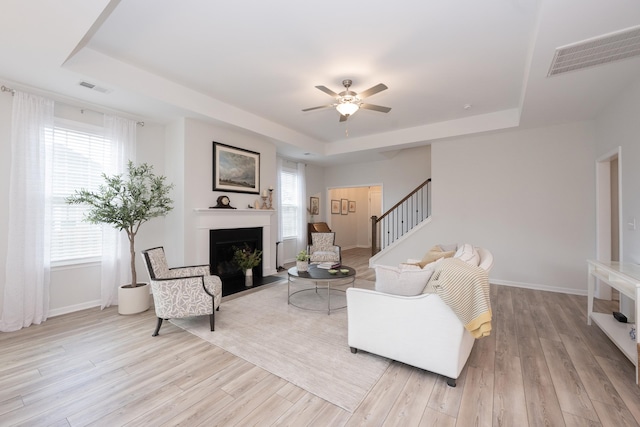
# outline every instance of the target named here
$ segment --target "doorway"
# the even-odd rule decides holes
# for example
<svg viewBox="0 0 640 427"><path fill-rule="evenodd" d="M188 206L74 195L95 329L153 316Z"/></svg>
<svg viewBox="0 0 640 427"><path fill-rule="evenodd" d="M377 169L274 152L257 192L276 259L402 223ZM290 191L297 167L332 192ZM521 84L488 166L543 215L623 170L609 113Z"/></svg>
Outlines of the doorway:
<svg viewBox="0 0 640 427"><path fill-rule="evenodd" d="M621 206L622 201L621 190L621 146L597 160L596 165L596 256L598 260L611 261L620 261L622 257L622 233L621 226L622 222L620 216L622 211ZM612 295L610 286L597 281L595 297L610 300ZM635 227L635 220L633 226Z"/></svg>
<svg viewBox="0 0 640 427"><path fill-rule="evenodd" d="M372 185L370 186L361 186L333 188L328 188L328 199L333 207L338 207L338 209L331 209L329 225L336 237L336 244L344 249L359 248L371 248L371 215L379 215L382 210L382 185Z"/></svg>

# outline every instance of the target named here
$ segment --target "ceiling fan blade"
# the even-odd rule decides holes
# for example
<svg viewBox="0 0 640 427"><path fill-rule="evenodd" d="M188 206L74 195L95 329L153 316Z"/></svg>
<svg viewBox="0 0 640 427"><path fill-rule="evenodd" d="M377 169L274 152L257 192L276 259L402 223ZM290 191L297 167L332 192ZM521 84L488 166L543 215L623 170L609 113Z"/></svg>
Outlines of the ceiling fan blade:
<svg viewBox="0 0 640 427"><path fill-rule="evenodd" d="M389 107L380 106L372 104L364 104L364 103L360 105L360 108L366 109L387 113L392 109Z"/></svg>
<svg viewBox="0 0 640 427"><path fill-rule="evenodd" d="M314 86L318 89L335 98L337 98L339 95L333 91L324 86L320 85L321 86Z"/></svg>
<svg viewBox="0 0 640 427"><path fill-rule="evenodd" d="M384 84L381 83L368 89L358 94L358 97L361 99L371 96L384 90L388 89L388 87Z"/></svg>
<svg viewBox="0 0 640 427"><path fill-rule="evenodd" d="M320 106L308 108L301 110L304 112L309 111L326 108L330 108L334 106L330 104L326 105Z"/></svg>
<svg viewBox="0 0 640 427"><path fill-rule="evenodd" d="M349 116L341 115L340 114L339 122L342 122L347 121L348 117Z"/></svg>

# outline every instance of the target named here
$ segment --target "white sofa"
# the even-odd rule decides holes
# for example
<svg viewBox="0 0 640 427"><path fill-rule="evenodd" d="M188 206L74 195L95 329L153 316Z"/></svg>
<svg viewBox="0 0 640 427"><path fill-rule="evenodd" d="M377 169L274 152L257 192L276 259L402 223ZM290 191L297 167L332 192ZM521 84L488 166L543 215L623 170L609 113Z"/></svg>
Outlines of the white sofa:
<svg viewBox="0 0 640 427"><path fill-rule="evenodd" d="M456 381L465 365L475 341L449 306L435 293L422 294L415 296L401 296L353 287L347 290L348 330L348 343L353 353L361 350L398 361L445 376L449 386L455 387ZM476 248L480 257L479 266L488 272L493 264L493 256L487 249Z"/></svg>

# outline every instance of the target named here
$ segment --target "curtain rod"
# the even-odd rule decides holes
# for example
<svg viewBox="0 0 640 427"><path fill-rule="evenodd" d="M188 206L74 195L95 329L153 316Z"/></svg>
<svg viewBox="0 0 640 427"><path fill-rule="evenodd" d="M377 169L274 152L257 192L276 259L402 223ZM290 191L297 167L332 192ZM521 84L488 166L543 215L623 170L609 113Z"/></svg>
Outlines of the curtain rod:
<svg viewBox="0 0 640 427"><path fill-rule="evenodd" d="M15 94L15 90L11 88L4 86L3 84L0 88L1 91L4 92L9 92L13 95Z"/></svg>
<svg viewBox="0 0 640 427"><path fill-rule="evenodd" d="M12 96L15 95L15 90L6 86L2 85L0 88L0 91L4 92L8 92L12 94ZM105 113L98 111L85 108L81 108L80 110L82 114L83 114L85 110L92 111L99 114L105 114ZM145 125L144 121L136 121L136 124L142 127L146 126Z"/></svg>
<svg viewBox="0 0 640 427"><path fill-rule="evenodd" d="M106 113L87 108L80 108L81 115L82 113L83 115L85 111L90 111L99 114L106 115L104 114ZM145 125L145 122L143 121L136 121L136 124L142 127L146 126Z"/></svg>

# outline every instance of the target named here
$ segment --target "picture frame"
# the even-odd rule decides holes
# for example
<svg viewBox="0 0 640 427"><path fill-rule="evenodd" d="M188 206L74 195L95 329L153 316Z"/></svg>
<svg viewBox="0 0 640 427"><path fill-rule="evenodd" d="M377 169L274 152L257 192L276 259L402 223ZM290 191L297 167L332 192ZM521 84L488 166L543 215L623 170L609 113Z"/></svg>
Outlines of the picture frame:
<svg viewBox="0 0 640 427"><path fill-rule="evenodd" d="M338 200L331 200L331 213L334 214L340 214L340 201Z"/></svg>
<svg viewBox="0 0 640 427"><path fill-rule="evenodd" d="M348 204L348 209L349 213L355 213L356 211L356 202L354 201L349 201Z"/></svg>
<svg viewBox="0 0 640 427"><path fill-rule="evenodd" d="M343 215L347 215L348 213L348 202L350 202L346 199L341 199L341 214Z"/></svg>
<svg viewBox="0 0 640 427"><path fill-rule="evenodd" d="M227 191L239 193L259 194L260 190L260 153L227 145L213 141L213 191Z"/></svg>
<svg viewBox="0 0 640 427"><path fill-rule="evenodd" d="M310 207L309 211L311 215L319 215L319 198L317 197L310 197Z"/></svg>

